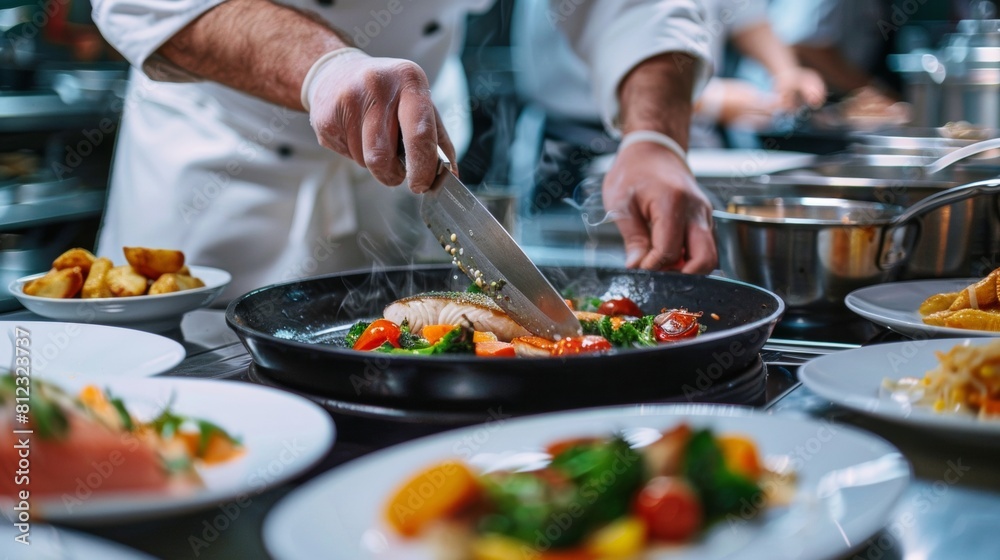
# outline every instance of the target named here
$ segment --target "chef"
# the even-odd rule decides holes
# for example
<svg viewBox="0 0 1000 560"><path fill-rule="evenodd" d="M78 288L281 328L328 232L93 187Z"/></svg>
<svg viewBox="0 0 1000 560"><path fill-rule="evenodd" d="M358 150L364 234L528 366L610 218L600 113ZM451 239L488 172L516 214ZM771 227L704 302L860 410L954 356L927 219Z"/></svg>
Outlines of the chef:
<svg viewBox="0 0 1000 560"><path fill-rule="evenodd" d="M95 0L94 19L104 35L134 66L118 140L107 209L97 252L116 255L124 245L182 248L191 263L222 267L234 275L224 299L273 282L378 263L408 263L427 232L415 209L418 195L428 190L436 174L439 146L452 162L469 135L460 118L468 102L456 56L466 14L489 7L490 0L293 0L284 4L263 0ZM548 13L590 69L593 90L606 126L625 135L603 195L625 239L628 266L652 269L674 268L689 272L709 272L716 262L709 204L696 185L684 160L693 94L710 71L707 34L695 0L559 0ZM398 159L398 145L404 145L405 164ZM385 188L406 182L408 189Z"/></svg>

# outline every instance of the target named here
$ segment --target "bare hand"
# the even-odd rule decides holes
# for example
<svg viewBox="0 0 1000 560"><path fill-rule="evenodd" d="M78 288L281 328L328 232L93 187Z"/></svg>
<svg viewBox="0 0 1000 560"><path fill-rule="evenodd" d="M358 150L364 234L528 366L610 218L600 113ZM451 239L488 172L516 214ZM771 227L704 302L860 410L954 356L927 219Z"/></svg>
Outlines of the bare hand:
<svg viewBox="0 0 1000 560"><path fill-rule="evenodd" d="M625 242L627 267L656 270L667 269L691 273L709 273L717 266L717 256L712 230L712 206L698 186L684 162L668 149L651 142L637 142L620 151L603 184L604 207L612 213Z"/></svg>
<svg viewBox="0 0 1000 560"><path fill-rule="evenodd" d="M818 73L810 69L801 67L796 67L788 71L783 72L774 76L774 89L780 99L781 107L788 111L794 111L803 105L813 108L819 108L826 101L827 91L824 81Z"/></svg>
<svg viewBox="0 0 1000 560"><path fill-rule="evenodd" d="M439 144L451 161L456 161L454 148L432 102L427 76L417 64L403 59L376 58L357 52L342 55L329 60L319 69L308 90L310 121L321 145L351 159L370 170L374 177L385 185L396 186L406 178L411 190L419 194L429 190L437 174L439 160L437 150ZM398 157L400 134L405 148L405 167Z"/></svg>

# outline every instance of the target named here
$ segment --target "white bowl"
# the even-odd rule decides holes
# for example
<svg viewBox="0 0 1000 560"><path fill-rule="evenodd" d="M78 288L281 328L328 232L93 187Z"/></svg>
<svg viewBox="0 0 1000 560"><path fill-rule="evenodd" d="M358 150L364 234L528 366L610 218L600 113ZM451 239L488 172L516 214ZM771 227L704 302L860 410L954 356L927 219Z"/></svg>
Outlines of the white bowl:
<svg viewBox="0 0 1000 560"><path fill-rule="evenodd" d="M24 284L45 274L37 274L21 278L11 283L9 289L12 294L23 306L37 315L61 321L125 326L150 331L164 331L178 326L184 313L208 305L218 297L231 280L231 274L221 269L199 266L190 266L191 274L206 283L204 287L172 293L127 297L80 299L59 299L26 295L23 291Z"/></svg>

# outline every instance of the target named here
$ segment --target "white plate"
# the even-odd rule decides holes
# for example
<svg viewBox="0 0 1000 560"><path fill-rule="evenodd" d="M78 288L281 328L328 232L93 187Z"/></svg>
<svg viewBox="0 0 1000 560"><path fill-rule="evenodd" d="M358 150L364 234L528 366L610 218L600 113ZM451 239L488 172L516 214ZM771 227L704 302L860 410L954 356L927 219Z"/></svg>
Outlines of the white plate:
<svg viewBox="0 0 1000 560"><path fill-rule="evenodd" d="M206 283L204 287L172 293L119 298L69 299L57 299L25 295L22 288L26 282L41 277L44 273L20 278L9 285L10 292L27 309L41 316L61 321L126 326L153 331L162 331L178 326L184 313L208 305L218 297L231 280L231 274L221 269L199 266L190 266L191 274Z"/></svg>
<svg viewBox="0 0 1000 560"><path fill-rule="evenodd" d="M694 426L749 434L758 444L766 459L791 462L799 477L796 497L790 507L773 509L757 522L717 524L701 542L655 558L708 558L735 557L768 559L839 557L879 530L910 480L909 464L894 447L875 437L847 427L788 417L753 415L749 409L701 405L647 405L549 414L514 420L494 420L486 424L443 433L381 451L324 474L293 492L273 509L264 524L264 541L269 552L277 559L315 558L336 551L336 558L382 558L431 559L430 552L418 541L405 541L395 536L382 520L382 508L395 487L423 467L448 458L461 457L481 468L538 456L546 444L566 437L609 435L619 429L640 437L687 421Z"/></svg>
<svg viewBox="0 0 1000 560"><path fill-rule="evenodd" d="M845 299L845 303L852 311L877 324L910 336L959 337L981 337L1000 336L1000 333L995 332L934 326L923 323L922 317L918 311L919 305L930 296L939 293L959 291L981 280L981 277L967 279L947 279L894 282L870 286L853 291Z"/></svg>
<svg viewBox="0 0 1000 560"><path fill-rule="evenodd" d="M205 486L185 494L151 493L95 493L78 501L60 498L35 498L30 505L34 515L49 522L79 525L109 524L126 520L130 522L193 511L229 501L240 507L264 490L297 476L322 458L333 444L335 427L329 415L319 406L304 398L287 392L242 382L193 379L153 378L112 382L106 385L116 396L122 398L133 414L144 419L152 418L173 398L173 408L177 413L211 421L242 440L246 451L240 458L217 465L198 469ZM10 516L13 504L3 503L3 513Z"/></svg>
<svg viewBox="0 0 1000 560"><path fill-rule="evenodd" d="M894 400L885 392L879 390L884 378L896 380L906 377L922 378L925 373L939 365L934 351L946 351L959 344L984 344L990 341L974 338L957 339L932 339L873 345L824 355L805 364L799 370L799 379L813 392L837 404L863 413L910 426L970 434L1000 436L1000 421L981 421L972 417L936 413L924 406L913 406L909 403Z"/></svg>
<svg viewBox="0 0 1000 560"><path fill-rule="evenodd" d="M19 338L27 338L31 374L66 386L78 388L87 383L103 383L124 378L150 377L170 370L185 358L186 353L182 345L165 337L136 330L98 325L36 321L0 321L0 368L15 371L17 357L25 357L25 352L17 353L14 342Z"/></svg>
<svg viewBox="0 0 1000 560"><path fill-rule="evenodd" d="M98 558L102 560L153 560L152 556L147 555L131 548L84 533L77 532L40 523L30 523L28 538L30 545L23 545L13 540L21 534L11 523L2 523L0 527L0 550L9 552L4 558L23 558L33 560L54 560L93 559ZM18 553L10 556L10 552Z"/></svg>

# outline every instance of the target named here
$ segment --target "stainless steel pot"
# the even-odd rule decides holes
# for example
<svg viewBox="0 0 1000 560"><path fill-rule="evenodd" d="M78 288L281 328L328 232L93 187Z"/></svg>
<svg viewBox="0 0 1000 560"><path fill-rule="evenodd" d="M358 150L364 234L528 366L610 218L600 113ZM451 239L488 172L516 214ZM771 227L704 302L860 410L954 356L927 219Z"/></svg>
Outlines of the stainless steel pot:
<svg viewBox="0 0 1000 560"><path fill-rule="evenodd" d="M973 197L991 195L1000 190L1000 181L982 181L935 193L907 209L897 205L831 198L755 196L737 196L732 198L725 209L714 212L721 267L729 275L775 292L783 298L790 311L838 312L843 310L843 298L854 289L895 279L906 262L911 259L917 238L936 235L919 221L933 211Z"/></svg>
<svg viewBox="0 0 1000 560"><path fill-rule="evenodd" d="M1000 224L988 195L964 200L930 212L923 219L923 228L929 233L920 238L913 249L911 257L899 273L899 278L908 279L954 276L968 276L974 268L974 264L991 253L995 239L1000 238ZM935 194L956 186L952 182L921 180L900 181L846 177L827 177L803 175L760 176L753 181L758 186L752 194L786 197L812 197L845 199L909 207Z"/></svg>

